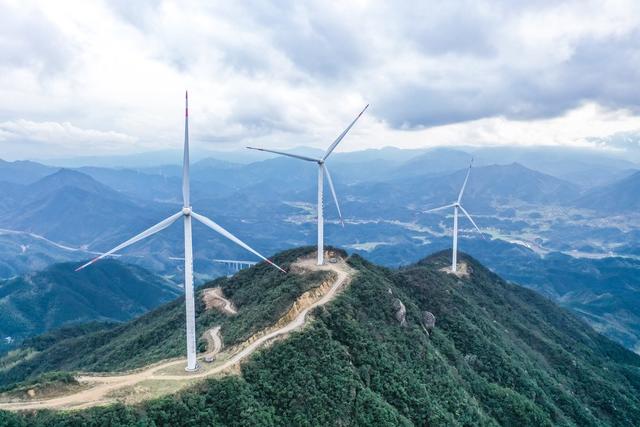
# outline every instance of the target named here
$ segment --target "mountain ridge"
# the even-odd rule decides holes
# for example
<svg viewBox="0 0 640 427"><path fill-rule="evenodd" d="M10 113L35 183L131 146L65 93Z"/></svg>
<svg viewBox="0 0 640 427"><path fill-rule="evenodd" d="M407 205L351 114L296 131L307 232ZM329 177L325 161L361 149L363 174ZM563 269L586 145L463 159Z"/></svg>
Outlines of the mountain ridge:
<svg viewBox="0 0 640 427"><path fill-rule="evenodd" d="M36 413L26 417L4 415L15 421L44 425L65 422L69 425L94 425L107 417L125 425L180 422L186 409L194 423L229 425L294 425L312 422L321 425L573 425L634 425L640 418L640 357L594 332L587 324L534 292L506 282L466 255L459 260L467 265L468 276L456 276L443 272L449 262L448 252L438 253L396 271L374 265L357 255L350 256L347 263L357 271L350 285L330 305L314 310L313 320L306 328L275 344L240 365L240 375L208 380L183 392L131 407L120 405L72 413ZM221 285L242 316L241 296L255 298L255 290L281 289L288 279L274 275L262 264L227 279L221 279L206 286ZM310 248L276 255L278 263L313 252ZM164 318L165 308L145 316L148 320ZM91 335L67 341L67 345L96 339ZM304 286L290 293L291 299L303 292ZM223 337L233 332L222 327ZM288 304L275 311L286 311ZM198 323L204 320L200 310Z"/></svg>
<svg viewBox="0 0 640 427"><path fill-rule="evenodd" d="M640 194L640 170L630 175L607 185L593 189L585 194L573 203L577 206L591 209L601 213L618 214L640 210L640 197L637 196Z"/></svg>

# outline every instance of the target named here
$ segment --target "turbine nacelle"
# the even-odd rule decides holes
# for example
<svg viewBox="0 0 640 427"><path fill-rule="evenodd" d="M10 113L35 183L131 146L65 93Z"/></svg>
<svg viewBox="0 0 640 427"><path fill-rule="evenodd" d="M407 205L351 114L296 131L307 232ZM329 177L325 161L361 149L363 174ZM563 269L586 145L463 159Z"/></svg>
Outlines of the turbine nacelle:
<svg viewBox="0 0 640 427"><path fill-rule="evenodd" d="M182 212L184 216L187 216L191 215L192 211L192 208L190 207L183 207L182 210Z"/></svg>

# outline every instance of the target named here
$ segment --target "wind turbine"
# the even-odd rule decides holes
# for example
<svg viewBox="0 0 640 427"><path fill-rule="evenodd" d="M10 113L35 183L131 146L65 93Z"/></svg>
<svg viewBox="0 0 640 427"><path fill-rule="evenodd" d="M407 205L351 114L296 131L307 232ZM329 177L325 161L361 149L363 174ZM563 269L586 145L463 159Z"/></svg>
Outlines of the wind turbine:
<svg viewBox="0 0 640 427"><path fill-rule="evenodd" d="M249 149L273 153L319 164L318 165L317 200L317 265L322 265L324 262L324 229L323 206L323 186L325 174L337 209L341 224L344 228L344 223L335 190L330 173L325 164L325 162L329 156L346 135L356 122L362 115L369 105L367 104L364 108L358 115L340 135L336 139L329 147L325 153L321 158L315 158L267 149L252 147L246 147Z"/></svg>
<svg viewBox="0 0 640 427"><path fill-rule="evenodd" d="M97 257L76 269L78 271L103 258L165 229L182 217L184 221L184 280L186 315L187 367L185 371L194 371L198 369L196 358L195 304L194 299L193 274L192 227L192 218L198 221L257 256L281 271L285 271L253 249L212 220L193 211L190 202L189 163L188 101L188 93L185 93L185 127L182 188L183 206L181 210L105 253Z"/></svg>
<svg viewBox="0 0 640 427"><path fill-rule="evenodd" d="M473 162L473 158L467 171L466 176L458 196L457 200L453 203L440 207L424 211L424 213L433 212L453 207L454 212L453 233L452 265L451 269L454 274L457 270L457 257L458 235L458 210L461 210L464 215L469 219L478 232L482 235L482 233L468 212L463 207L461 204L461 200L469 177Z"/></svg>

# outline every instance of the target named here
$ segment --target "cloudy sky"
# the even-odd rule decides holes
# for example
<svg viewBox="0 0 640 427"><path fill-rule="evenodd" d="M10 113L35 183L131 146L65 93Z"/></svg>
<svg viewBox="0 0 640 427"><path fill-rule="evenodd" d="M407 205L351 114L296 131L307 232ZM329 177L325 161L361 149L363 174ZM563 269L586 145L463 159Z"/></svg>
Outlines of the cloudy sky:
<svg viewBox="0 0 640 427"><path fill-rule="evenodd" d="M189 89L193 144L201 149L230 150L252 143L270 147L327 146L368 102L372 105L339 149L346 151L392 145L405 148L444 145L595 145L612 151L637 146L640 132L640 4L637 0L605 1L425 1L421 2L331 1L216 2L210 1L0 1L0 157L7 159L131 153L179 147L182 142L183 90Z"/></svg>

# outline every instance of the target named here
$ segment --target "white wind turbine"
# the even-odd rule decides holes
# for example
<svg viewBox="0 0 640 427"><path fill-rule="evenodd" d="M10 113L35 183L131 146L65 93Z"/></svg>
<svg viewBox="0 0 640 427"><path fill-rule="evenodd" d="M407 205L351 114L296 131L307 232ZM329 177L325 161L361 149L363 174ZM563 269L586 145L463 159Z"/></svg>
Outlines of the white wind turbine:
<svg viewBox="0 0 640 427"><path fill-rule="evenodd" d="M284 272L284 270L270 261L219 225L210 219L194 212L190 204L189 159L188 107L188 94L185 94L185 129L182 190L183 198L183 208L178 212L87 263L76 269L78 271L103 258L163 230L175 222L182 216L184 220L184 280L186 316L187 363L186 371L194 371L198 369L196 358L195 304L194 299L193 276L192 227L191 217L247 250L251 252L273 266Z"/></svg>
<svg viewBox="0 0 640 427"><path fill-rule="evenodd" d="M457 272L457 257L458 235L458 210L461 210L465 216L469 219L478 232L482 235L482 233L468 212L463 207L461 204L461 200L466 186L473 163L473 158L467 171L466 176L458 196L457 200L453 203L440 207L424 211L424 213L433 212L453 207L454 211L453 236L452 261L452 267L451 265L452 272Z"/></svg>
<svg viewBox="0 0 640 427"><path fill-rule="evenodd" d="M338 201L332 180L328 169L324 163L336 147L346 135L356 122L362 115L369 105L367 104L364 108L358 115L340 135L336 139L329 147L323 156L318 159L289 153L266 149L253 147L246 147L250 149L273 153L311 162L318 163L317 204L317 264L321 266L324 262L324 229L323 206L323 186L325 173L335 203L342 226L344 227L344 224Z"/></svg>

